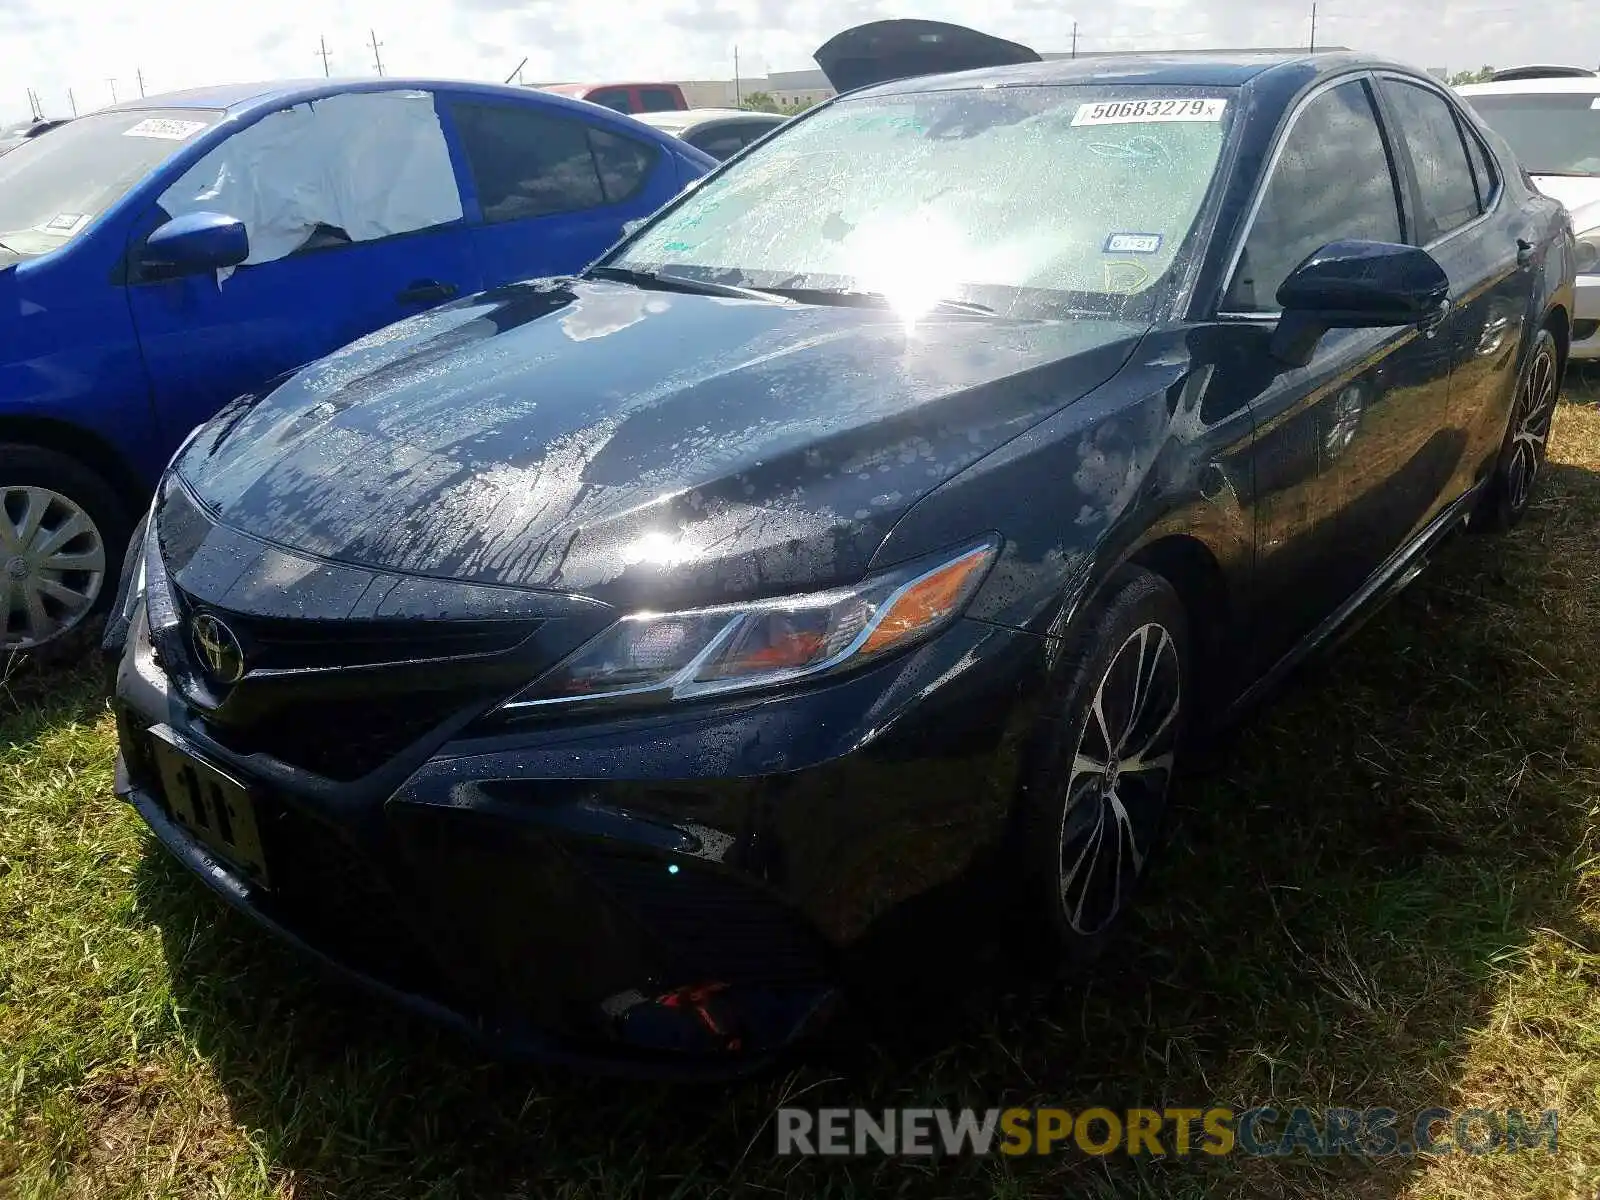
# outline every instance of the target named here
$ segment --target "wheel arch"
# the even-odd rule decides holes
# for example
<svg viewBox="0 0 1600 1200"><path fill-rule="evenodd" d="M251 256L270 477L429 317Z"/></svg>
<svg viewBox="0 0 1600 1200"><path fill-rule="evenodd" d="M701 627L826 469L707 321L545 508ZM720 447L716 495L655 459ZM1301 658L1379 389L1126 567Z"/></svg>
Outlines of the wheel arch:
<svg viewBox="0 0 1600 1200"><path fill-rule="evenodd" d="M99 474L127 505L130 512L138 512L148 498L149 489L123 455L109 442L97 433L78 425L46 417L3 415L0 419L0 442L24 443L47 449L73 459Z"/></svg>
<svg viewBox="0 0 1600 1200"><path fill-rule="evenodd" d="M1221 649L1221 633L1229 626L1233 601L1229 593L1227 577L1216 555L1203 540L1190 534L1169 533L1143 544L1124 560L1124 565L1139 567L1161 576L1176 591L1189 619L1191 647L1202 656L1201 671L1208 675Z"/></svg>

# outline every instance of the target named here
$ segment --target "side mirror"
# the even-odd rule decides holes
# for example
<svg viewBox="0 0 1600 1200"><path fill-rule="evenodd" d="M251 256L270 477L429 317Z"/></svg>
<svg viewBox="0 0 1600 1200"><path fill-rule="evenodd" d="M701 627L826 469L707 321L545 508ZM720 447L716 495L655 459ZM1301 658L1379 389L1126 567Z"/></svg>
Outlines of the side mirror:
<svg viewBox="0 0 1600 1200"><path fill-rule="evenodd" d="M196 212L174 218L157 228L147 239L140 260L145 278L166 279L208 272L239 265L249 257L249 238L243 223L232 217L212 212Z"/></svg>
<svg viewBox="0 0 1600 1200"><path fill-rule="evenodd" d="M1330 329L1417 326L1429 332L1449 313L1449 279L1433 256L1418 247L1368 241L1338 241L1321 248L1291 273L1276 293L1282 314L1272 341L1272 354L1293 368L1307 366L1321 337Z"/></svg>

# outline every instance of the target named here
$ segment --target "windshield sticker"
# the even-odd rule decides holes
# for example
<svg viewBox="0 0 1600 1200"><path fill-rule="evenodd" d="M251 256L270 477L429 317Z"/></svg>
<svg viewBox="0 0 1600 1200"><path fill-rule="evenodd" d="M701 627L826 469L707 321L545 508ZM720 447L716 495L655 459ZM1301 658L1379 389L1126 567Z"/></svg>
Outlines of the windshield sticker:
<svg viewBox="0 0 1600 1200"><path fill-rule="evenodd" d="M1121 232L1109 234L1102 251L1108 254L1155 254L1159 252L1165 239L1161 233L1134 233Z"/></svg>
<svg viewBox="0 0 1600 1200"><path fill-rule="evenodd" d="M1600 109L1600 96L1596 96L1591 102L1590 109Z"/></svg>
<svg viewBox="0 0 1600 1200"><path fill-rule="evenodd" d="M1227 100L1220 98L1170 99L1087 103L1080 106L1071 123L1076 126L1123 124L1153 122L1219 122L1226 110Z"/></svg>
<svg viewBox="0 0 1600 1200"><path fill-rule="evenodd" d="M1137 292L1147 284L1151 277L1149 271L1139 263L1130 261L1108 263L1104 264L1104 291L1110 294L1132 294Z"/></svg>
<svg viewBox="0 0 1600 1200"><path fill-rule="evenodd" d="M123 136L151 138L167 140L184 140L206 127L206 122L156 118L147 118L124 131Z"/></svg>
<svg viewBox="0 0 1600 1200"><path fill-rule="evenodd" d="M35 228L40 232L65 236L70 236L78 232L90 219L90 214L78 213L60 213Z"/></svg>

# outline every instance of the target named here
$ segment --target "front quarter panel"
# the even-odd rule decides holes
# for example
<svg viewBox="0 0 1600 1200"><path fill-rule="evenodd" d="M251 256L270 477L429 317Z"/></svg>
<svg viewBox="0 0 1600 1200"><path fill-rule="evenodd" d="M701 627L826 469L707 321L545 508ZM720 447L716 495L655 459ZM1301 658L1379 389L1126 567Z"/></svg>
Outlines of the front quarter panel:
<svg viewBox="0 0 1600 1200"><path fill-rule="evenodd" d="M1118 376L991 454L925 498L902 519L878 553L876 562L890 563L990 529L1004 535L1002 556L967 613L973 618L1053 637L1064 633L1080 599L1124 561L1161 538L1183 537L1199 544L1216 565L1229 592L1243 591L1251 565L1253 532L1247 502L1252 490L1248 452L1252 429L1248 408L1201 415L1212 370L1192 357L1186 329L1176 328L1147 335Z"/></svg>

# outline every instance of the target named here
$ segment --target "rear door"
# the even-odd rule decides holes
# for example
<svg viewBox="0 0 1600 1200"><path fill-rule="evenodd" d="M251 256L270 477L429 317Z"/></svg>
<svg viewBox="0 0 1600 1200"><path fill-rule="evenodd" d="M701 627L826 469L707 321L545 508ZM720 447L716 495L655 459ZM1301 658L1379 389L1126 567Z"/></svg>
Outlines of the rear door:
<svg viewBox="0 0 1600 1200"><path fill-rule="evenodd" d="M1434 509L1469 487L1485 460L1499 448L1507 420L1534 289L1532 248L1541 235L1525 227L1523 214L1513 205L1500 203L1502 192L1499 170L1467 116L1442 91L1411 77L1388 75L1381 79L1382 96L1415 185L1415 241L1429 250L1450 277L1453 312L1450 333L1454 361L1447 421L1434 434L1439 458L1434 476L1417 478L1417 485L1439 489Z"/></svg>
<svg viewBox="0 0 1600 1200"><path fill-rule="evenodd" d="M473 223L472 246L488 287L535 277L578 271L622 236L624 223L653 211L678 191L677 170L658 143L625 132L622 121L588 119L556 105L455 95L449 104L456 135L471 178L467 206Z"/></svg>
<svg viewBox="0 0 1600 1200"><path fill-rule="evenodd" d="M335 95L268 114L221 143L174 183L136 226L130 250L129 302L163 429L175 439L236 396L384 325L480 287L448 148L431 93L409 90ZM142 279L138 271L139 245L169 217L200 211L220 212L243 220L250 238L251 258L232 271L160 281Z"/></svg>
<svg viewBox="0 0 1600 1200"><path fill-rule="evenodd" d="M1216 330L1218 366L1206 402L1225 409L1246 395L1257 426L1253 470L1257 579L1252 666L1264 671L1339 608L1381 565L1420 516L1397 497L1393 481L1404 483L1417 450L1444 418L1449 395L1449 340L1414 327L1331 331L1322 339L1308 367L1283 370L1267 349L1280 313L1275 294L1285 278L1310 255L1336 239L1404 242L1408 224L1394 158L1375 106L1375 80L1360 76L1330 81L1304 99L1279 136L1263 189L1225 291Z"/></svg>

